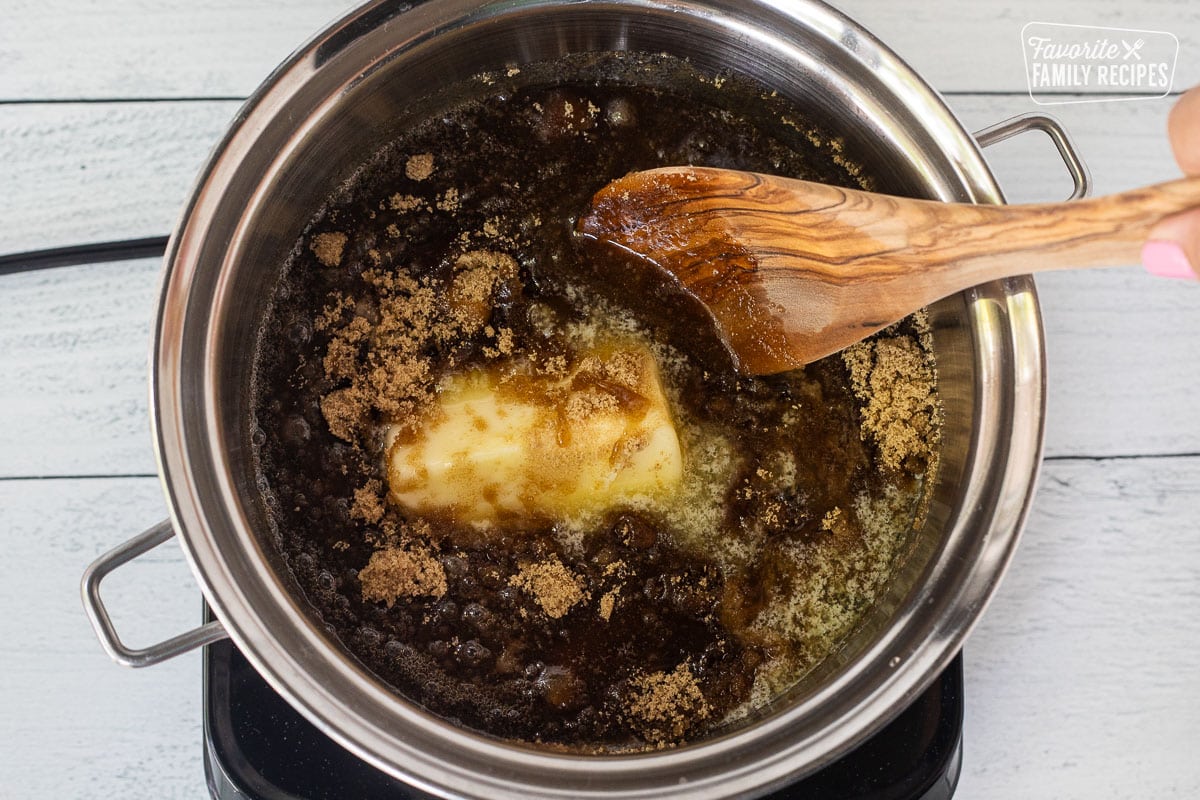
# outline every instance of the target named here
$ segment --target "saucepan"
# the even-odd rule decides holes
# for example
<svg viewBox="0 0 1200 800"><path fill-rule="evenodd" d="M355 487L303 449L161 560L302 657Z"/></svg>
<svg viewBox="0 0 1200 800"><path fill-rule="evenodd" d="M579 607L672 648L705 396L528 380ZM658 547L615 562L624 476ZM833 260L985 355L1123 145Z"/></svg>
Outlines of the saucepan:
<svg viewBox="0 0 1200 800"><path fill-rule="evenodd" d="M1086 173L1058 124L1044 117L1020 118L971 135L916 73L859 25L824 4L808 0L434 0L417 4L377 0L345 16L307 43L275 71L240 110L199 177L168 246L152 346L151 407L158 462L171 517L102 557L84 575L85 603L106 649L119 662L141 667L228 636L274 688L312 722L358 756L395 776L439 795L493 798L617 798L753 796L820 768L883 726L926 687L955 655L995 589L1015 547L1034 489L1041 453L1045 395L1043 337L1034 283L1025 277L984 285L937 303L930 311L945 419L940 469L917 543L880 601L842 649L807 680L731 733L677 748L641 755L570 755L507 743L457 728L397 696L350 657L332 634L311 617L270 540L251 457L251 346L280 267L318 203L433 92L480 73L582 52L626 50L679 55L703 70L739 72L804 105L823 125L851 141L870 171L914 194L949 201L1004 202L980 147L1032 128L1049 133L1076 181L1076 197L1086 193ZM218 620L149 648L131 649L121 642L100 599L100 582L111 570L175 535Z"/></svg>

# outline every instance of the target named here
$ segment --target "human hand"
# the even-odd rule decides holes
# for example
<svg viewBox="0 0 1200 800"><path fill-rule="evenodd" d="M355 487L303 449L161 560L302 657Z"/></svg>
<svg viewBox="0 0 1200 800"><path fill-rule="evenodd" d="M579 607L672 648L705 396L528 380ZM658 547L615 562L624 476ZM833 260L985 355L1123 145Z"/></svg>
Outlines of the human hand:
<svg viewBox="0 0 1200 800"><path fill-rule="evenodd" d="M1200 209L1193 209L1168 218L1154 227L1142 252L1142 263L1149 272L1161 276L1200 280ZM1171 111L1168 122L1168 133L1176 161L1186 175L1200 175L1200 87L1196 87L1184 94Z"/></svg>

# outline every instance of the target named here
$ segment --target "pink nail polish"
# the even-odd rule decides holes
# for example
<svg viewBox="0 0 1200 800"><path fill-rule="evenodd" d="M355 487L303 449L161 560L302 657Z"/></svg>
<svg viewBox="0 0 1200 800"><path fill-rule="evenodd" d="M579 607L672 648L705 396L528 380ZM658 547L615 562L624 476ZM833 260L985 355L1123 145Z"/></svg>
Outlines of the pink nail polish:
<svg viewBox="0 0 1200 800"><path fill-rule="evenodd" d="M1167 240L1150 240L1144 246L1141 253L1142 264L1148 272L1160 277L1199 280L1200 277L1190 263L1182 248L1177 243Z"/></svg>

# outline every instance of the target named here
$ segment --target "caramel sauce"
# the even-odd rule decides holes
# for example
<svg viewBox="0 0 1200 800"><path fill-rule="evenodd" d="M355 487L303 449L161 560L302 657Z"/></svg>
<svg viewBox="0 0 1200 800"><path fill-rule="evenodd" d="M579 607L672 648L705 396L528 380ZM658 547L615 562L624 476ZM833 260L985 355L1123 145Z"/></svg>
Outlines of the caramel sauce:
<svg viewBox="0 0 1200 800"><path fill-rule="evenodd" d="M631 264L586 246L572 233L575 219L601 185L630 171L683 162L775 173L846 185L858 184L838 145L782 100L736 80L720 81L662 57L590 56L469 85L466 98L400 132L316 213L286 266L258 345L257 454L276 547L316 617L346 650L400 694L458 725L497 736L579 750L621 750L674 745L720 731L797 680L835 650L870 606L910 541L929 458L914 457L886 466L863 431L862 402L840 357L765 379L740 376L700 308ZM441 378L479 367L566 374L596 342L612 337L644 341L658 363L685 459L683 486L670 499L628 503L573 520L516 514L484 526L383 502L385 426L421 427ZM577 377L634 413L647 399L600 375ZM397 307L421 308L423 339L388 315ZM366 388L406 382L403 403L365 396ZM464 278L467 269L501 263L496 279ZM401 369L385 361L397 347L408 358Z"/></svg>

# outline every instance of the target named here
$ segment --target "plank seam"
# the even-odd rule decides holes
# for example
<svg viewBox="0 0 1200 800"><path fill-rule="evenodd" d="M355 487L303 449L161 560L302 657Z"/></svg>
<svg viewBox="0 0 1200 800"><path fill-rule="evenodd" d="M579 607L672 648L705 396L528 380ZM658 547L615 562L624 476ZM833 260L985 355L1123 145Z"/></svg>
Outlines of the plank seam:
<svg viewBox="0 0 1200 800"><path fill-rule="evenodd" d="M183 103L236 102L246 102L247 96L217 95L210 96L197 95L191 96L109 97L47 98L0 98L0 106L72 105ZM1177 97L1183 94L1183 90L1173 90L1167 94L1148 98L1138 92L1102 92L1039 91L1039 96L1068 98L1073 97L1083 97L1099 99L1108 98L1137 97L1152 100ZM1029 97L1029 90L940 90L943 97Z"/></svg>
<svg viewBox="0 0 1200 800"><path fill-rule="evenodd" d="M1072 461L1098 462L1111 461L1154 460L1200 458L1200 452L1183 452L1177 453L1128 454L1124 455L1063 455L1047 456L1042 460L1047 463L1058 463Z"/></svg>
<svg viewBox="0 0 1200 800"><path fill-rule="evenodd" d="M120 474L49 474L22 476L18 475L0 476L0 483L7 482L69 480L98 480L159 478L158 473L122 473Z"/></svg>
<svg viewBox="0 0 1200 800"><path fill-rule="evenodd" d="M245 102L246 96L217 96L181 96L177 97L167 96L142 97L52 98L0 98L0 106L68 105L74 104L85 105L120 104L184 103L237 102Z"/></svg>

